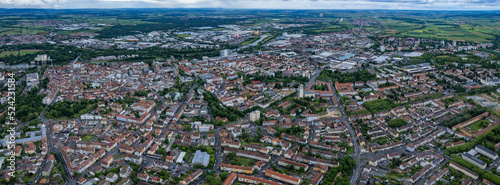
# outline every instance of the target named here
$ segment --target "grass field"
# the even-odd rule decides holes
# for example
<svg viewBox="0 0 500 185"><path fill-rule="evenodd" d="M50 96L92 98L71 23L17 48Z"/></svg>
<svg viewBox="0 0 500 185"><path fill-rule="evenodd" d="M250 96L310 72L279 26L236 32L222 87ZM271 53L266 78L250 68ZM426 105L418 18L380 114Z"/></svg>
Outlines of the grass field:
<svg viewBox="0 0 500 185"><path fill-rule="evenodd" d="M409 31L401 33L401 35L406 36L414 37L429 38L441 39L452 40L464 41L480 43L481 42L488 42L488 39L492 39L495 38L491 35L487 35L473 30L466 29L466 27L451 25L428 25L430 26L425 26L419 29L416 29Z"/></svg>
<svg viewBox="0 0 500 185"><path fill-rule="evenodd" d="M184 38L192 36L189 34L180 34L175 36L179 37Z"/></svg>
<svg viewBox="0 0 500 185"><path fill-rule="evenodd" d="M471 24L470 22L462 22L457 20L441 19L438 18L434 19L421 19L411 18L385 17L377 20L384 26L383 29L378 29L382 36L411 37L445 40L453 40L471 42L479 43L490 42L494 38L493 34L498 34L500 31L497 27L496 23L488 26L484 25ZM377 28L373 29L377 31Z"/></svg>
<svg viewBox="0 0 500 185"><path fill-rule="evenodd" d="M259 37L261 36L255 36L257 37L253 37L248 39L241 43L241 45L247 45L256 41L261 38Z"/></svg>
<svg viewBox="0 0 500 185"><path fill-rule="evenodd" d="M30 28L5 28L2 30L0 30L0 36L10 35L14 35L31 34L36 34L42 32L46 32L46 30Z"/></svg>
<svg viewBox="0 0 500 185"><path fill-rule="evenodd" d="M55 31L57 34L66 35L77 33L93 33L97 31L100 31L98 30L82 29L78 29L80 30L57 30Z"/></svg>
<svg viewBox="0 0 500 185"><path fill-rule="evenodd" d="M252 159L241 157L236 157L235 160L237 160L241 166L253 166Z"/></svg>
<svg viewBox="0 0 500 185"><path fill-rule="evenodd" d="M41 50L22 50L18 51L4 51L0 53L0 58L5 56L12 55L19 55L17 54L21 55L32 54L36 53L40 51L43 51Z"/></svg>
<svg viewBox="0 0 500 185"><path fill-rule="evenodd" d="M480 129L484 128L486 127L482 127L481 124L483 124L487 126L491 123L490 122L486 120L482 120L480 121L479 121L469 126L469 127L472 133L473 132L474 132Z"/></svg>
<svg viewBox="0 0 500 185"><path fill-rule="evenodd" d="M92 140L94 137L94 135L85 135L84 137L83 135L82 141L88 142L92 141Z"/></svg>
<svg viewBox="0 0 500 185"><path fill-rule="evenodd" d="M210 30L215 31L220 31L228 29L226 28L213 28Z"/></svg>

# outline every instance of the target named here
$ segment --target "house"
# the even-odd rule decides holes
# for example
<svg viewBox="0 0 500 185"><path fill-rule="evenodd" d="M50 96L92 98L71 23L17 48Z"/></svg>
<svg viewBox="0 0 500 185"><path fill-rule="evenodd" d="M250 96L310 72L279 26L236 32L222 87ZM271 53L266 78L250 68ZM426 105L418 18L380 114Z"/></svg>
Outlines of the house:
<svg viewBox="0 0 500 185"><path fill-rule="evenodd" d="M304 116L306 117L307 121L313 121L318 119L317 115L315 114L305 114Z"/></svg>
<svg viewBox="0 0 500 185"><path fill-rule="evenodd" d="M256 160L262 160L266 162L270 162L268 161L272 158L268 155L261 154L259 153L253 152L237 149L229 148L225 148L224 150L224 154L225 153L235 152L237 156L242 157L244 157Z"/></svg>
<svg viewBox="0 0 500 185"><path fill-rule="evenodd" d="M179 181L179 185L185 185L189 184L189 183L194 181L200 177L202 174L204 172L199 169L196 170L196 171L191 174L183 180L180 183Z"/></svg>
<svg viewBox="0 0 500 185"><path fill-rule="evenodd" d="M471 170L462 166L457 163L453 161L450 161L449 166L449 167L453 167L452 168L461 172L475 180L479 178L479 175L474 172Z"/></svg>
<svg viewBox="0 0 500 185"><path fill-rule="evenodd" d="M499 155L495 152L481 145L476 145L475 148L475 150L487 157L488 157L493 160L497 160L496 159L498 156Z"/></svg>
<svg viewBox="0 0 500 185"><path fill-rule="evenodd" d="M262 122L263 126L269 126L276 125L278 122L275 120L272 120L268 121L264 121Z"/></svg>
<svg viewBox="0 0 500 185"><path fill-rule="evenodd" d="M156 183L157 183L161 184L163 181L164 180L156 176L152 176L151 178L151 182Z"/></svg>
<svg viewBox="0 0 500 185"><path fill-rule="evenodd" d="M264 167L266 163L263 161L258 161L254 164L253 168L259 171Z"/></svg>
<svg viewBox="0 0 500 185"><path fill-rule="evenodd" d="M129 165L123 165L120 169L119 176L122 178L128 178L129 176L133 170Z"/></svg>
<svg viewBox="0 0 500 185"><path fill-rule="evenodd" d="M131 185L132 183L132 181L128 178L123 178L123 179L119 181L116 185Z"/></svg>
<svg viewBox="0 0 500 185"><path fill-rule="evenodd" d="M324 176L322 173L317 173L309 183L308 185L318 185L320 183Z"/></svg>
<svg viewBox="0 0 500 185"><path fill-rule="evenodd" d="M214 129L214 125L212 124L203 124L199 123L201 124L195 124L194 126L195 130L199 131L200 132L208 132L213 130Z"/></svg>
<svg viewBox="0 0 500 185"><path fill-rule="evenodd" d="M77 182L79 184L83 184L88 181L87 180L87 179L83 177L82 177L78 179Z"/></svg>
<svg viewBox="0 0 500 185"><path fill-rule="evenodd" d="M235 172L239 173L252 174L254 169L255 168L249 167L241 166L226 164L221 164L220 167L221 170L224 171Z"/></svg>
<svg viewBox="0 0 500 185"><path fill-rule="evenodd" d="M302 170L307 171L308 169L308 165L301 163L293 161L286 159L282 158L278 160L278 165L284 166L286 167L290 165L294 167L295 170Z"/></svg>
<svg viewBox="0 0 500 185"><path fill-rule="evenodd" d="M137 176L140 180L145 181L147 182L150 178L149 174L145 173L140 173L138 174L137 175Z"/></svg>
<svg viewBox="0 0 500 185"><path fill-rule="evenodd" d="M28 145L27 149L26 147L24 151L26 152L25 153L29 154L33 154L34 153L36 148L35 149L35 145L31 142L29 142Z"/></svg>
<svg viewBox="0 0 500 185"><path fill-rule="evenodd" d="M101 166L105 168L109 168L113 161L113 157L114 156L110 155L104 159L103 160L101 163Z"/></svg>
<svg viewBox="0 0 500 185"><path fill-rule="evenodd" d="M242 174L241 174L239 175L238 176L238 180L239 182L243 182L249 184L255 184L272 185L284 185L280 183L279 183L269 180L256 177L246 175Z"/></svg>
<svg viewBox="0 0 500 185"><path fill-rule="evenodd" d="M117 181L118 177L119 176L115 174L117 173L111 172L109 174L108 172L108 176L107 174L105 180L109 182L112 182L113 183Z"/></svg>
<svg viewBox="0 0 500 185"><path fill-rule="evenodd" d="M233 172L233 173L230 174L223 183L222 185L230 185L234 183L234 182L237 178L237 174Z"/></svg>
<svg viewBox="0 0 500 185"><path fill-rule="evenodd" d="M175 157L176 156L166 156L165 158L166 162L174 163Z"/></svg>
<svg viewBox="0 0 500 185"><path fill-rule="evenodd" d="M54 165L55 159L54 155L52 154L50 154L47 158L45 166L42 169L42 176L46 176L50 175L52 169Z"/></svg>
<svg viewBox="0 0 500 185"><path fill-rule="evenodd" d="M295 185L299 185L302 181L301 179L297 178L282 174L270 169L266 169L265 174L268 177L281 181L291 184Z"/></svg>

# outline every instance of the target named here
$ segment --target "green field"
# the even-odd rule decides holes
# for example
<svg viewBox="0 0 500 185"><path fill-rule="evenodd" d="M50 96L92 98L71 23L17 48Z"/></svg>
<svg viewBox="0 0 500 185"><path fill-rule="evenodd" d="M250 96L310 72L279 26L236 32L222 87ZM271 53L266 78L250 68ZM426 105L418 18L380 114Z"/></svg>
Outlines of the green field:
<svg viewBox="0 0 500 185"><path fill-rule="evenodd" d="M395 16L393 17L382 17L377 19L383 27L381 28L372 27L367 29L376 31L380 31L381 36L385 37L389 36L402 37L411 37L444 40L453 40L471 42L479 43L492 42L495 34L500 34L500 29L498 29L499 24L482 21L484 20L480 18L476 19L485 24L479 24L474 21L463 21L457 18L449 18L436 16L436 18L430 19L416 16L414 17L404 17Z"/></svg>
<svg viewBox="0 0 500 185"><path fill-rule="evenodd" d="M229 162L234 165L245 166L251 166L249 167L253 166L253 160L248 158L242 157L235 157L234 159Z"/></svg>
<svg viewBox="0 0 500 185"><path fill-rule="evenodd" d="M82 141L88 142L92 141L92 140L94 137L94 135L85 135L84 137L83 135Z"/></svg>
<svg viewBox="0 0 500 185"><path fill-rule="evenodd" d="M252 37L248 39L241 43L241 45L247 45L256 41L261 38L259 37L261 36L255 36L257 37Z"/></svg>
<svg viewBox="0 0 500 185"><path fill-rule="evenodd" d="M184 38L192 36L189 34L180 34L175 36L179 37Z"/></svg>
<svg viewBox="0 0 500 185"><path fill-rule="evenodd" d="M209 29L213 31L217 31L228 30L225 28L212 28L214 29Z"/></svg>
<svg viewBox="0 0 500 185"><path fill-rule="evenodd" d="M486 120L483 120L479 121L469 126L471 132L474 132L480 129L487 127L490 123L490 122Z"/></svg>
<svg viewBox="0 0 500 185"><path fill-rule="evenodd" d="M0 53L0 58L5 56L12 55L16 55L20 54L18 55L34 54L40 51L43 51L41 50L21 50L19 51L4 51Z"/></svg>
<svg viewBox="0 0 500 185"><path fill-rule="evenodd" d="M491 35L484 34L467 28L466 26L450 25L427 25L429 26L424 26L420 28L405 32L401 33L402 37L403 36L440 39L453 40L473 42L479 43L484 42L488 42L489 40L495 38Z"/></svg>

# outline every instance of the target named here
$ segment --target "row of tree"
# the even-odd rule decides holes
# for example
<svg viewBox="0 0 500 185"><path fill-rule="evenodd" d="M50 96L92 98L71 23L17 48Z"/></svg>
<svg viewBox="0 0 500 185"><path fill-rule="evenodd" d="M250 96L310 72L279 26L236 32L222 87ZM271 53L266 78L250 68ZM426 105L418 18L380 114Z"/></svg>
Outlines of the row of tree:
<svg viewBox="0 0 500 185"><path fill-rule="evenodd" d="M360 71L343 73L337 70L333 72L330 70L323 70L318 77L321 81L328 80L327 77L331 78L332 81L337 81L341 83L362 81L364 82L377 79L376 74L373 74L365 70Z"/></svg>
<svg viewBox="0 0 500 185"><path fill-rule="evenodd" d="M229 121L234 121L240 117L244 117L245 115L244 113L230 106L222 106L219 102L219 101L218 97L211 93L207 91L203 92L204 100L208 102L208 106L210 107L211 112L213 116L217 116L222 117L222 118L227 117Z"/></svg>

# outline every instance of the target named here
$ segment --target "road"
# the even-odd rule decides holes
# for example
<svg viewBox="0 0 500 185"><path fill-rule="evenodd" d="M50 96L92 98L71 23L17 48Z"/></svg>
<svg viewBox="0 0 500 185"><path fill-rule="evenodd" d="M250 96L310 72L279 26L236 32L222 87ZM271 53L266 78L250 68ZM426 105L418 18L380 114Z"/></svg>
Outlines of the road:
<svg viewBox="0 0 500 185"><path fill-rule="evenodd" d="M353 174L351 174L350 184L352 185L357 184L364 162L362 163L361 159L361 155L360 146L358 142L358 139L354 129L350 123L348 119L347 115L345 111L345 106L341 103L340 99L340 95L334 93L334 97L339 104L339 108L342 114L342 115L339 119L345 123L346 123L353 145L353 154L351 154L356 163L355 170L354 168ZM334 87L332 82L330 78L329 80L330 85L332 88Z"/></svg>
<svg viewBox="0 0 500 185"><path fill-rule="evenodd" d="M438 165L433 168L433 169L428 171L422 178L415 183L417 185L422 185L433 175L445 165L446 165L449 160L446 156L445 160Z"/></svg>

